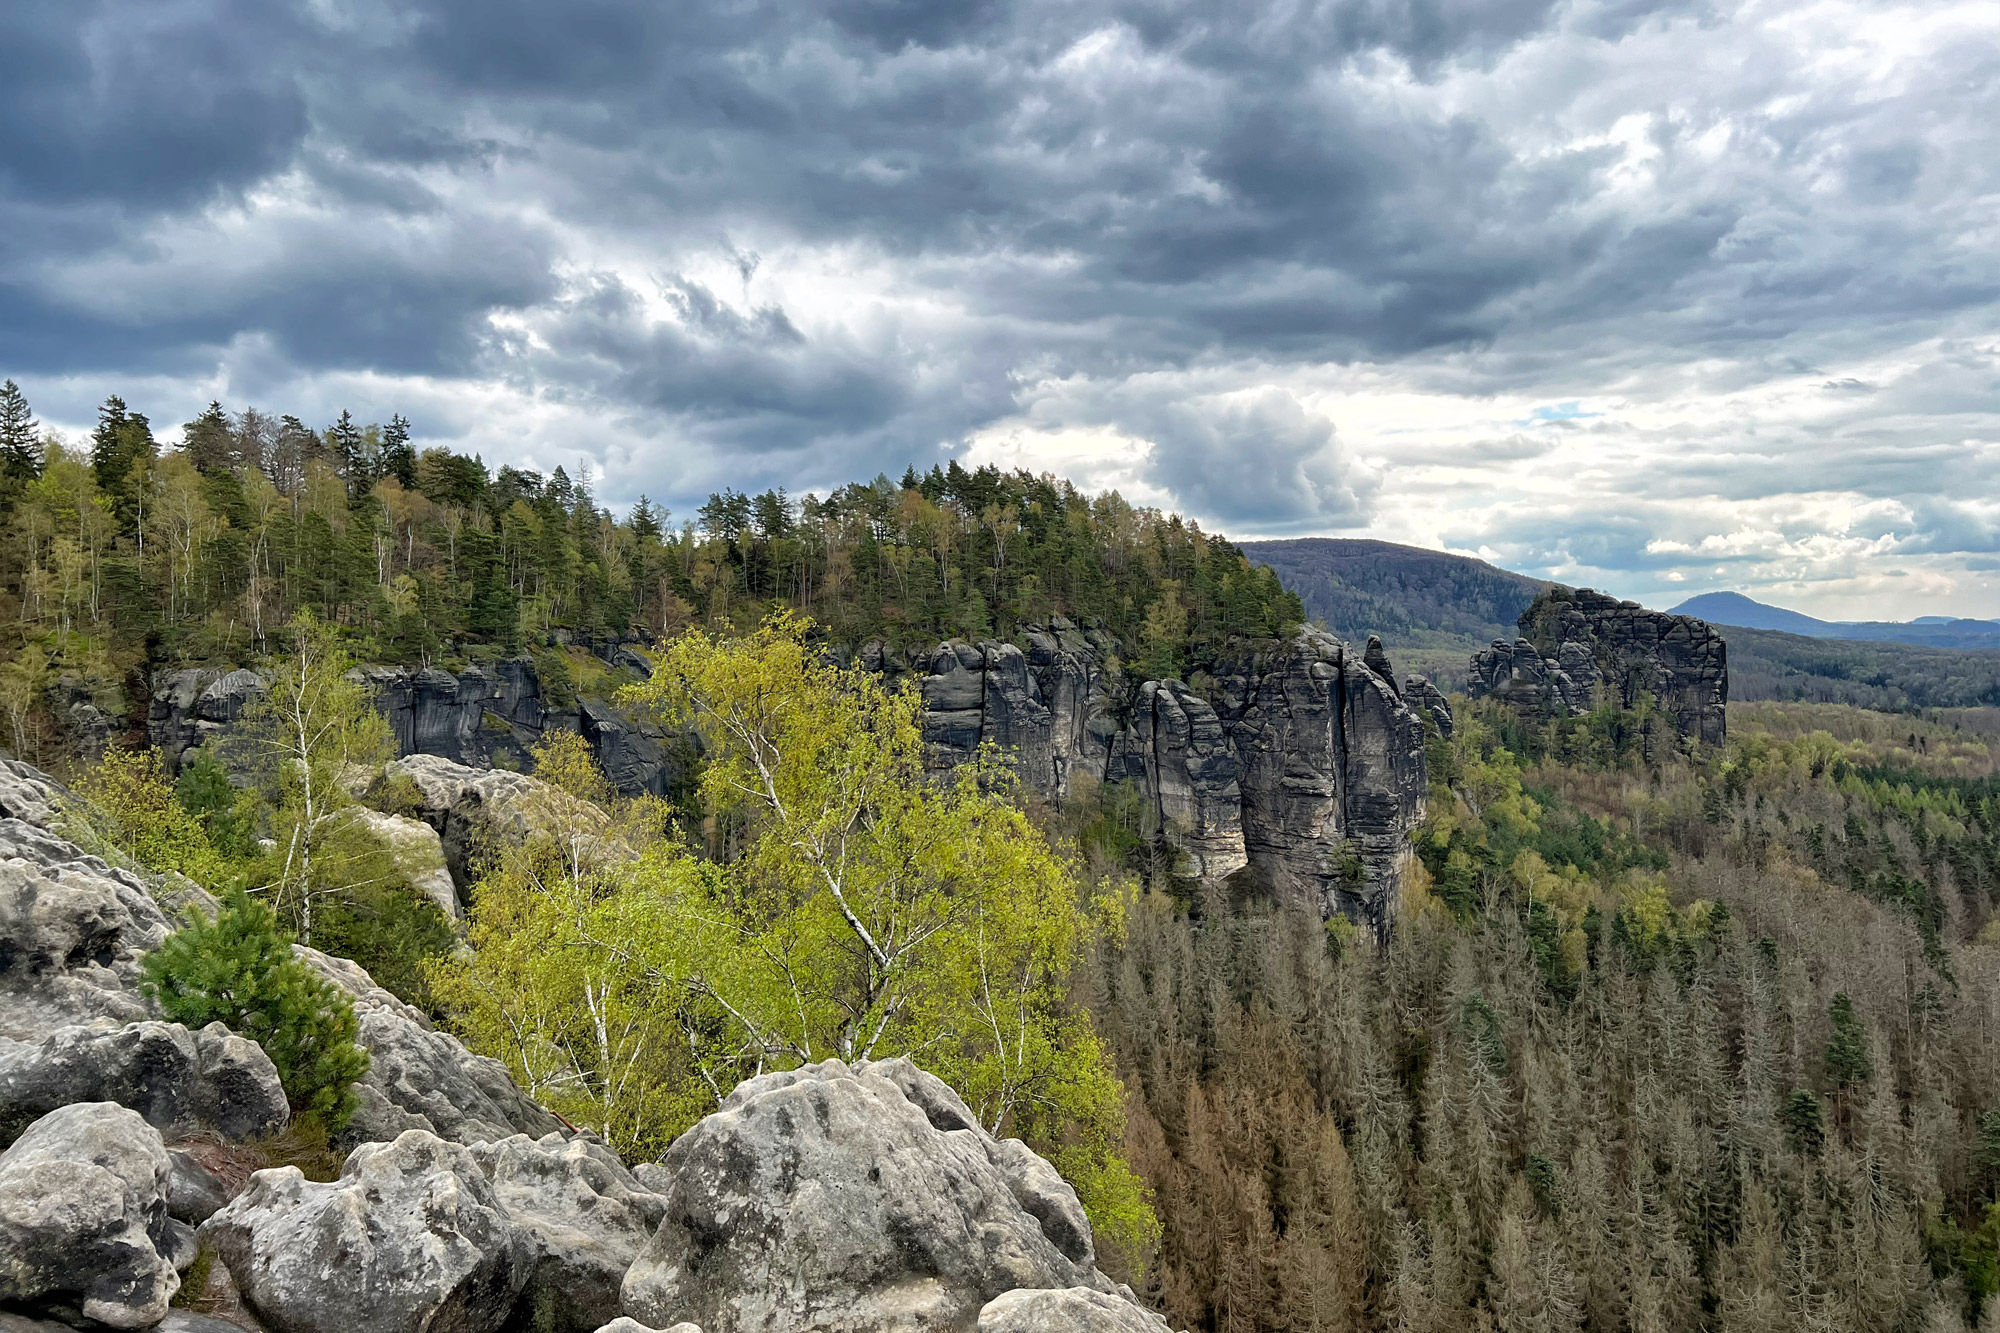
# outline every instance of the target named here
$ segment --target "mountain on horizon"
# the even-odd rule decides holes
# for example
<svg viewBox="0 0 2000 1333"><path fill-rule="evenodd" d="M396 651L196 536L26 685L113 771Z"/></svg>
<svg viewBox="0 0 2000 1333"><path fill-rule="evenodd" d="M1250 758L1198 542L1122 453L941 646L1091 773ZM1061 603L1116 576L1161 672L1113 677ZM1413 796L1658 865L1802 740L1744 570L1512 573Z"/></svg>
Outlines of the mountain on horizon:
<svg viewBox="0 0 2000 1333"><path fill-rule="evenodd" d="M1869 642L1898 642L1922 646L1982 650L2000 650L2000 621L1928 616L1905 622L1842 622L1828 621L1758 601L1735 591L1699 594L1672 608L1674 614L1690 615L1724 627L1778 631L1813 638Z"/></svg>

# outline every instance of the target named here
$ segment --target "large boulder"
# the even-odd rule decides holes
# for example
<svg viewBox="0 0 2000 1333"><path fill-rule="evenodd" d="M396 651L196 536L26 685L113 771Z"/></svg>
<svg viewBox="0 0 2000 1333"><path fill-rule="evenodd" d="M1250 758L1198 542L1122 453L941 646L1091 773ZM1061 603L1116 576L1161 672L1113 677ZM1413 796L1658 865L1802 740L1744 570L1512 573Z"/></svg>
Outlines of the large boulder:
<svg viewBox="0 0 2000 1333"><path fill-rule="evenodd" d="M293 1166L257 1172L244 1192L204 1223L199 1234L225 1264L245 1304L267 1326L285 1333L490 1333L505 1325L534 1267L535 1248L528 1234L513 1224L469 1150L422 1131L409 1131L389 1143L366 1144L349 1155L337 1182L311 1183Z"/></svg>
<svg viewBox="0 0 2000 1333"><path fill-rule="evenodd" d="M430 754L412 754L389 765L388 774L406 776L418 790L423 803L423 819L439 832L444 856L462 899L477 878L482 859L502 844L570 823L597 830L609 824L604 812L587 802L579 801L552 784L519 772L475 768Z"/></svg>
<svg viewBox="0 0 2000 1333"><path fill-rule="evenodd" d="M599 1142L553 1134L536 1141L524 1135L471 1146L471 1154L491 1183L497 1200L535 1245L534 1271L521 1295L521 1308L536 1333L587 1333L620 1314L622 1280L664 1216L666 1199L643 1188L613 1153Z"/></svg>
<svg viewBox="0 0 2000 1333"><path fill-rule="evenodd" d="M14 817L0 819L0 1037L36 1042L62 1027L103 1021L115 1025L144 1020L152 1015L139 989L139 959L162 942L172 927L138 876L110 866L36 824ZM49 808L34 808L40 795L18 765L10 769L11 784L0 784L0 798L42 820L53 817Z"/></svg>
<svg viewBox="0 0 2000 1333"><path fill-rule="evenodd" d="M457 920L462 914L459 898L445 854L441 835L433 826L421 820L362 807L356 807L362 823L389 851L398 869L416 891L435 904L449 918Z"/></svg>
<svg viewBox="0 0 2000 1333"><path fill-rule="evenodd" d="M1019 1289L1002 1294L982 1308L977 1318L977 1333L1169 1333L1170 1326L1162 1316L1144 1309L1126 1299L1087 1287L1055 1289Z"/></svg>
<svg viewBox="0 0 2000 1333"><path fill-rule="evenodd" d="M287 1102L275 1067L261 1047L217 1022L193 1033L178 1023L143 1021L108 1030L86 1026L63 1026L36 1044L0 1039L0 1145L5 1145L40 1116L68 1103L108 1101L133 1109L158 1130L181 1138L204 1132L234 1141L282 1130L288 1119Z"/></svg>
<svg viewBox="0 0 2000 1333"><path fill-rule="evenodd" d="M942 1095L904 1062L854 1068L833 1060L744 1082L712 1114L674 1142L664 1161L671 1180L664 1221L624 1281L626 1313L657 1328L687 1318L710 1332L972 1330L983 1305L1013 1288L1086 1286L1117 1294L1092 1263L1087 1222L1054 1173L1031 1181L1023 1160L986 1134L954 1096ZM1050 1226L1021 1201L1026 1191L1057 1221ZM904 1089L907 1083L934 1107L930 1112Z"/></svg>
<svg viewBox="0 0 2000 1333"><path fill-rule="evenodd" d="M0 1158L0 1303L24 1306L70 1320L89 1320L118 1329L143 1328L160 1322L179 1286L175 1258L192 1258L186 1229L167 1215L166 1202L172 1165L158 1132L132 1110L97 1101L61 1107L32 1124Z"/></svg>
<svg viewBox="0 0 2000 1333"><path fill-rule="evenodd" d="M458 1143L503 1139L519 1133L538 1138L561 1129L561 1122L519 1090L502 1063L469 1051L453 1036L437 1031L424 1014L380 987L359 964L294 945L295 956L348 995L357 1016L360 1043L370 1054L370 1069L355 1089L361 1105L339 1140L343 1146L391 1139L408 1130L421 1130Z"/></svg>

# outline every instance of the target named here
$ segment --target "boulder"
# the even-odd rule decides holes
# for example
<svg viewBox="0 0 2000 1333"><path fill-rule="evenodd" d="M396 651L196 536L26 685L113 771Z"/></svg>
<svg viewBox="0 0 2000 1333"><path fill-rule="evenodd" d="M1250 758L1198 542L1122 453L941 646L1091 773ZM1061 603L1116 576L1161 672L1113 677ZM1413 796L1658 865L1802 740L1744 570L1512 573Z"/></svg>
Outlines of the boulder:
<svg viewBox="0 0 2000 1333"><path fill-rule="evenodd" d="M60 1027L104 1021L120 1025L152 1016L138 986L139 959L167 936L171 925L138 876L111 867L49 831L18 818L0 818L0 1037L37 1042ZM34 809L41 793L15 767L12 788L0 783L0 801L15 799L22 809Z"/></svg>
<svg viewBox="0 0 2000 1333"><path fill-rule="evenodd" d="M392 1139L407 1130L421 1130L458 1143L505 1139L519 1133L538 1138L561 1129L560 1121L521 1092L500 1062L468 1051L455 1037L436 1031L423 1013L380 988L360 965L295 944L294 955L349 996L358 1018L360 1044L370 1052L370 1070L356 1088L361 1105L338 1141L344 1146Z"/></svg>
<svg viewBox="0 0 2000 1333"><path fill-rule="evenodd" d="M524 1135L470 1146L472 1156L491 1183L498 1201L537 1249L532 1274L521 1296L521 1308L537 1333L585 1333L620 1315L622 1280L664 1216L666 1199L643 1188L613 1153L599 1142L553 1134L536 1141Z"/></svg>
<svg viewBox="0 0 2000 1333"><path fill-rule="evenodd" d="M46 827L57 818L65 790L46 774L30 765L16 760L0 760L0 818L19 820L31 825Z"/></svg>
<svg viewBox="0 0 2000 1333"><path fill-rule="evenodd" d="M631 1317L656 1327L686 1318L712 1333L788 1330L972 1330L984 1304L1011 1288L1088 1286L1116 1293L1091 1262L1088 1227L1079 1214L1050 1228L1021 1203L1020 1191L1051 1188L975 1124L956 1097L940 1096L910 1068L850 1067L833 1060L745 1081L712 1114L674 1142L663 1161L671 1178L664 1220L624 1280L624 1305ZM928 1112L890 1074L917 1088L933 1108ZM1061 1212L1062 1200L1048 1198L1048 1211Z"/></svg>
<svg viewBox="0 0 2000 1333"><path fill-rule="evenodd" d="M70 1102L113 1102L134 1110L158 1130L181 1138L203 1132L234 1141L280 1131L288 1121L287 1102L275 1067L261 1047L217 1022L193 1033L180 1024L148 1020L113 1029L85 1026L63 1026L36 1044L0 1039L0 1145L6 1144L40 1116Z"/></svg>
<svg viewBox="0 0 2000 1333"><path fill-rule="evenodd" d="M66 1320L85 1319L120 1329L143 1328L160 1322L179 1284L174 1259L193 1257L186 1228L169 1217L165 1206L172 1165L158 1132L133 1111L107 1102L63 1106L32 1124L0 1158L0 1302L51 1313Z"/></svg>
<svg viewBox="0 0 2000 1333"><path fill-rule="evenodd" d="M168 1215L189 1226L199 1226L228 1202L228 1190L225 1183L189 1152L169 1147L172 1169L167 1202Z"/></svg>
<svg viewBox="0 0 2000 1333"><path fill-rule="evenodd" d="M441 836L435 828L420 820L358 806L360 818L369 831L387 847L397 867L416 891L437 905L447 917L457 920L462 914L459 898L446 860Z"/></svg>
<svg viewBox="0 0 2000 1333"><path fill-rule="evenodd" d="M534 1267L534 1242L513 1224L469 1150L422 1131L409 1131L389 1143L368 1143L351 1153L334 1183L309 1183L295 1166L259 1171L239 1196L204 1223L199 1234L225 1265L245 1304L266 1326L289 1333L493 1333L506 1323Z"/></svg>
<svg viewBox="0 0 2000 1333"><path fill-rule="evenodd" d="M1056 1289L1019 1289L1002 1294L982 1308L977 1319L977 1333L1170 1333L1165 1318L1126 1299L1086 1287Z"/></svg>
<svg viewBox="0 0 2000 1333"><path fill-rule="evenodd" d="M654 1330L627 1316L621 1316L598 1328L594 1333L703 1333L699 1326L690 1322L681 1322L663 1330ZM0 1333L9 1333L4 1328L0 1328Z"/></svg>
<svg viewBox="0 0 2000 1333"><path fill-rule="evenodd" d="M462 898L476 881L480 859L501 840L516 840L572 822L599 829L609 824L603 810L571 797L556 786L525 774L503 770L474 768L432 755L418 753L393 762L387 772L408 777L422 795L424 820L438 830L446 860Z"/></svg>

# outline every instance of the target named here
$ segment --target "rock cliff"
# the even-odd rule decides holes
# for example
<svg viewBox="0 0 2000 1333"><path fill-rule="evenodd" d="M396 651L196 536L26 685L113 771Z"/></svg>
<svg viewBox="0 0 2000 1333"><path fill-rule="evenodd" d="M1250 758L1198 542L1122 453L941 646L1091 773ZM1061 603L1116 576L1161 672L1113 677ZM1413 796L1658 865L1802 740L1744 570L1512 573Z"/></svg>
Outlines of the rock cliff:
<svg viewBox="0 0 2000 1333"><path fill-rule="evenodd" d="M665 794L678 776L666 735L648 721L628 716L604 699L589 696L558 700L545 688L533 659L522 657L471 666L457 673L426 667L368 665L358 669L391 727L400 755L428 754L480 768L528 766L528 752L548 730L569 730L583 735L614 788L629 794ZM266 678L250 669L188 668L158 672L152 680L147 735L176 772L188 752L237 721L248 704L266 689ZM598 644L598 655L624 679L642 679L647 664L630 644Z"/></svg>
<svg viewBox="0 0 2000 1333"><path fill-rule="evenodd" d="M1113 645L1103 635L1061 619L1023 631L1022 642L943 643L925 660L905 664L877 643L861 650L861 664L887 671L916 670L926 705L926 737L938 767L962 762L984 742L1009 750L1024 784L1058 802L1080 783L1131 783L1141 794L1151 825L1183 856L1188 875L1212 883L1246 872L1265 887L1326 914L1339 910L1378 933L1386 930L1408 853L1407 835L1423 817L1426 786L1421 709L1433 708L1435 690L1406 702L1379 642L1360 653L1326 633L1306 628L1286 642L1247 646L1208 665L1199 689L1181 680L1136 680L1115 670Z"/></svg>
<svg viewBox="0 0 2000 1333"><path fill-rule="evenodd" d="M1471 658L1471 688L1474 697L1494 696L1532 716L1582 715L1603 701L1633 707L1642 692L1651 695L1682 736L1717 746L1725 740L1728 679L1726 642L1706 621L1662 613L1588 589L1555 588L1541 595L1519 618L1520 637L1514 641L1498 640Z"/></svg>

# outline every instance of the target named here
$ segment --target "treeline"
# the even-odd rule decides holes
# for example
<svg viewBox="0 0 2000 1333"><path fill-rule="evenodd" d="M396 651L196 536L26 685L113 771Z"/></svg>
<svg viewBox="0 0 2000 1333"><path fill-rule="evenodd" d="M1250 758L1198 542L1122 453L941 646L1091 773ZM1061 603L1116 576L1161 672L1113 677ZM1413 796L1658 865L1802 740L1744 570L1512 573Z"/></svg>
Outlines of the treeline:
<svg viewBox="0 0 2000 1333"><path fill-rule="evenodd" d="M541 474L414 443L408 421L364 425L345 412L328 427L213 403L163 448L147 416L110 397L87 441L66 441L42 430L11 380L0 393L0 623L11 628L0 688L23 706L57 676L114 714L131 706L121 691L131 670L173 662L254 658L301 609L338 628L363 658L424 662L508 651L561 636L668 635L690 624L745 630L780 602L808 612L833 637L853 642L881 635L902 647L997 634L1058 615L1103 622L1150 671L1178 670L1230 636L1276 634L1304 619L1296 598L1228 543L1182 520L1043 476L949 466L802 497L722 491L681 521L644 497L621 518L599 503L588 471Z"/></svg>
<svg viewBox="0 0 2000 1333"><path fill-rule="evenodd" d="M1651 767L1637 749L1526 764L1502 743L1503 713L1462 708L1453 740L1433 739L1431 815L1394 939L1382 954L1270 905L1144 894L1120 947L1102 952L1092 1006L1133 1098L1126 1155L1155 1189L1163 1237L1141 1284L1178 1326L1212 1329L1954 1330L1989 1326L2000 1276L2000 1059L1988 1032L2000 981L2000 807L1991 748L1954 726L1899 718L1892 741L1869 714L1838 735L1841 710L1814 710L1814 728L1781 735L1734 717L1729 747L1697 763L1669 750Z"/></svg>

